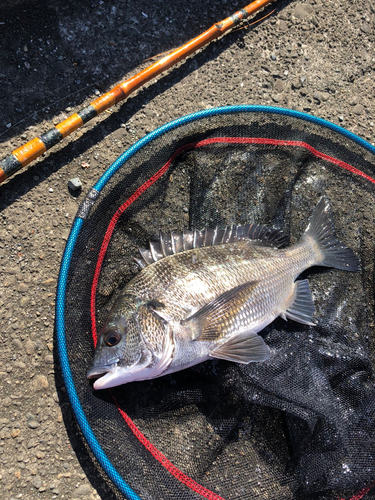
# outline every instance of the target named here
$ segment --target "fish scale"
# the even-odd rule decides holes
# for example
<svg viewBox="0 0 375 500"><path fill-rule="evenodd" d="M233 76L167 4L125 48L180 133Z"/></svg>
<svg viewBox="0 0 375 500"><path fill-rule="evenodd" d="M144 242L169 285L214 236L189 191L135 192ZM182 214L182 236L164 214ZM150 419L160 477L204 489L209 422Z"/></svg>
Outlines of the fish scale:
<svg viewBox="0 0 375 500"><path fill-rule="evenodd" d="M256 247L246 240L238 243L221 245L220 247L212 247L196 249L164 259L147 268L135 278L127 291L136 294L152 299L163 296L171 307L177 302L182 303L186 302L196 307L203 306L206 302L226 290L250 280L256 280L265 279L267 275L278 271L284 273L283 252L270 248ZM195 287L194 293L183 284L194 278L195 276L206 291L205 295L201 293L201 288ZM268 259L262 262L261 258ZM289 265L286 261L285 266Z"/></svg>
<svg viewBox="0 0 375 500"><path fill-rule="evenodd" d="M240 363L263 362L271 358L271 352L264 340L258 333L277 317L288 318L308 326L314 326L313 317L315 309L307 280L296 280L300 273L315 264L350 271L357 271L360 263L353 252L336 238L331 209L327 198L322 196L299 243L287 248L279 248L287 239L280 231L255 224L229 227L223 230L206 228L202 231L186 231L168 236L161 233L160 242L150 243L150 250L140 249L142 259L136 260L142 270L125 287L112 309L100 333L88 378L96 378L94 389L107 388L137 380L150 379L187 368L210 358L218 358Z"/></svg>

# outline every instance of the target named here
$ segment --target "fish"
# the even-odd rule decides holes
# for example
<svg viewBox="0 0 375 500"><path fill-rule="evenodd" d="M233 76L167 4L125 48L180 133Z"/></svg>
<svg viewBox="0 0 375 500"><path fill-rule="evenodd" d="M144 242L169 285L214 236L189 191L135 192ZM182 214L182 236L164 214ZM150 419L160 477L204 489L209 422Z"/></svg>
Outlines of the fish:
<svg viewBox="0 0 375 500"><path fill-rule="evenodd" d="M300 240L293 245L286 247L288 238L282 231L258 224L233 225L223 229L184 230L180 233L160 234L160 241L150 243L150 250L140 249L140 259L135 259L141 270L121 291L100 331L91 366L87 374L87 379L95 379L93 386L94 390L105 389L132 382L152 379L182 370L213 358L245 364L253 362L265 362L271 357L271 351L259 332L279 316L305 325L314 326L315 309L308 279L296 279L304 271L313 266L325 266L353 272L360 270L360 261L351 249L340 242L336 237L332 211L327 197L323 196L319 201Z"/></svg>

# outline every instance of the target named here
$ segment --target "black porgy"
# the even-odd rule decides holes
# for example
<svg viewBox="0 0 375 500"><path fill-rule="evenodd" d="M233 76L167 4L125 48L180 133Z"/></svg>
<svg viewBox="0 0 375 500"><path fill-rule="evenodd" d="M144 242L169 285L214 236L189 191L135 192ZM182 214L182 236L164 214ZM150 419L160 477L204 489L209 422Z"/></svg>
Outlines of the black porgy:
<svg viewBox="0 0 375 500"><path fill-rule="evenodd" d="M278 316L308 325L314 325L313 316L315 309L307 280L295 280L303 271L314 265L326 266L349 271L359 271L359 261L353 252L336 238L331 210L328 200L323 196L317 205L306 230L299 242L287 248L281 248L286 240L285 235L278 230L255 224L228 227L224 230L206 228L202 232L185 230L181 233L160 234L160 242L150 244L150 250L140 250L142 259L136 259L141 271L127 284L115 303L100 333L91 368L87 374L88 378L95 378L94 389L103 389L134 381L150 379L187 368L211 358L218 358L240 363L261 362L270 358L270 349L258 333Z"/></svg>

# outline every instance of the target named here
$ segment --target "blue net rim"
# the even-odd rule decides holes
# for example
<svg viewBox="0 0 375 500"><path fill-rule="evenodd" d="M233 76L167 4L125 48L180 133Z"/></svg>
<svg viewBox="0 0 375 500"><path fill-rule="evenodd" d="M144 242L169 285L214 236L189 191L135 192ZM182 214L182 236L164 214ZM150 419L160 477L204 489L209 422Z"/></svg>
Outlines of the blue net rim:
<svg viewBox="0 0 375 500"><path fill-rule="evenodd" d="M70 366L65 336L65 303L67 279L71 260L77 239L84 222L82 218L75 218L65 249L60 269L57 289L56 308L56 335L58 352L63 376L68 395L76 418L82 432L92 451L102 467L115 485L125 496L129 500L142 500L124 480L108 458L99 443L85 415L76 390ZM358 144L366 150L375 155L375 147L355 134L329 121L298 111L277 107L254 105L236 105L207 109L190 114L172 121L158 128L138 141L115 160L112 164L104 173L93 187L99 193L118 169L139 150L157 138L170 131L191 122L213 116L238 113L262 113L288 116L321 126L331 130Z"/></svg>

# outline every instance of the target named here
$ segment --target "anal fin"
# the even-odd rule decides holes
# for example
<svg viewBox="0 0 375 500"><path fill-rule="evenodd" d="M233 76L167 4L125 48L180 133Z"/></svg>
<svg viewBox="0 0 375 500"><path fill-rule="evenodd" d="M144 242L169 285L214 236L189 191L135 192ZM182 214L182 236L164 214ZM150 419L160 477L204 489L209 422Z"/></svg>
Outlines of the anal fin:
<svg viewBox="0 0 375 500"><path fill-rule="evenodd" d="M300 323L312 326L316 324L312 321L312 317L315 311L315 307L313 301L309 285L307 278L306 280L300 280L295 282L295 297L293 302L289 308L285 313L286 317Z"/></svg>
<svg viewBox="0 0 375 500"><path fill-rule="evenodd" d="M259 362L267 360L270 356L270 349L259 335L251 331L249 332L244 332L230 339L210 353L210 357L212 357L227 360L239 363L247 364L251 362Z"/></svg>

